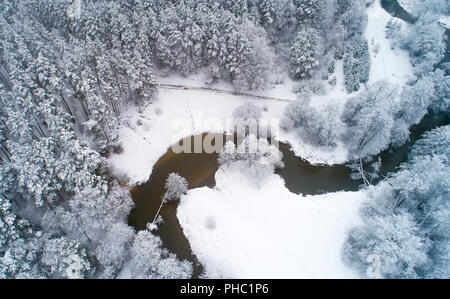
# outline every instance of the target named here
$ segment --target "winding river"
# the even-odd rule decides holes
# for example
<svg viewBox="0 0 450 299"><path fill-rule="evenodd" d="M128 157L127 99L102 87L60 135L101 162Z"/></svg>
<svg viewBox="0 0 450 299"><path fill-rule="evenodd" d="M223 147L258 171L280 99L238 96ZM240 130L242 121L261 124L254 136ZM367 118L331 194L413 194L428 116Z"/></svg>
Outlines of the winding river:
<svg viewBox="0 0 450 299"><path fill-rule="evenodd" d="M185 154L175 154L170 148L157 162L148 181L131 189L132 197L135 203L135 207L129 217L129 224L138 230L145 229L147 223L152 221L160 205L162 196L165 191L164 186L167 176L173 172L177 172L187 179L190 189L207 186L211 188L215 186L214 175L218 168L217 158L218 154L195 153ZM330 192L345 191L357 191L361 181L355 181L350 178L351 171L343 165L313 165L295 156L289 145L284 143L280 143L280 149L283 154L284 167L275 172L284 179L286 188L295 194L314 195ZM202 267L198 262L190 247L176 216L176 212L179 201L166 203L161 210L161 215L164 220L155 233L160 236L165 248L174 253L181 259L190 260L194 265L194 277L198 277L202 271ZM379 154L382 161L382 167L380 171L380 178L393 171L402 163L406 161L410 147L425 132L434 128L450 123L450 118L448 114L436 115L429 113L420 124L411 128L411 137L409 141L399 148L385 151ZM191 136L191 145L197 136ZM224 134L217 134L218 137L226 138Z"/></svg>
<svg viewBox="0 0 450 299"><path fill-rule="evenodd" d="M151 222L159 207L164 190L165 180L170 173L177 172L187 179L190 189L207 186L214 187L215 183L214 175L218 168L217 153L210 154L204 153L175 154L170 148L156 163L148 182L135 187L130 191L136 205L129 218L129 223L138 230L145 229L147 223ZM349 191L356 191L360 183L350 179L350 170L346 167L341 165L333 166L318 166L312 165L296 157L288 144L280 143L280 149L283 154L284 167L276 172L285 180L286 187L292 192L306 194L317 194L344 190ZM194 262L195 268L194 277L198 276L202 270L191 250L188 242L183 233L176 216L177 202L169 202L163 206L161 212L164 222L159 225L157 233L161 238L165 248L174 253L181 259L185 259ZM199 136L190 136L192 145ZM225 141L226 136L222 134L215 135ZM203 133L202 140L207 135Z"/></svg>
<svg viewBox="0 0 450 299"><path fill-rule="evenodd" d="M190 189L207 186L213 188L215 184L214 175L218 168L217 154L208 154L204 153L198 154L175 154L172 150L168 150L156 163L148 182L132 188L131 192L135 206L129 217L129 223L138 230L145 229L146 223L151 222L159 207L164 190L164 184L168 175L173 172L177 172L188 180ZM361 182L352 180L350 176L351 172L348 168L342 165L329 166L323 165L313 165L295 156L288 144L280 143L280 149L283 154L284 168L277 170L277 174L283 178L286 186L291 192L299 194L317 194L340 191L356 191ZM177 202L169 202L161 209L161 215L164 220L156 232L160 237L165 248L174 253L181 259L185 259L194 263L194 278L199 277L202 271L202 267L192 252L188 241L184 235L176 216ZM429 112L423 119L420 124L412 127L410 140L399 148L386 150L378 155L382 161L382 167L380 173L382 177L396 170L401 163L407 161L408 152L412 144L421 137L423 133L437 127L450 124L450 118L448 114L435 115ZM407 12L395 1L382 1L383 8L392 15L400 18L410 23L414 23L417 19ZM442 62L449 61L448 53ZM449 29L445 32L448 36Z"/></svg>

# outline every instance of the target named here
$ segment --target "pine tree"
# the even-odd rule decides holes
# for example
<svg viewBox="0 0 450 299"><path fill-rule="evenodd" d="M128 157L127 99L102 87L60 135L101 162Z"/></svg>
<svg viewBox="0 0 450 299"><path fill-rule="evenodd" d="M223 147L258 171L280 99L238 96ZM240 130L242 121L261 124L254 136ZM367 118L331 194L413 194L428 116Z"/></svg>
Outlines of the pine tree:
<svg viewBox="0 0 450 299"><path fill-rule="evenodd" d="M228 10L236 16L240 17L247 13L248 11L248 7L247 0L222 0L222 1L224 8Z"/></svg>
<svg viewBox="0 0 450 299"><path fill-rule="evenodd" d="M317 57L319 49L319 38L317 33L314 28L308 27L303 27L297 34L296 38L295 38L291 47L291 52L290 61L291 67L290 71L291 75L295 78L300 79L310 78L314 70L318 67L319 63Z"/></svg>
<svg viewBox="0 0 450 299"><path fill-rule="evenodd" d="M318 12L318 1L316 0L293 0L293 1L295 8L295 15L299 23L303 23L308 22L312 20L317 16Z"/></svg>
<svg viewBox="0 0 450 299"><path fill-rule="evenodd" d="M360 89L360 83L368 83L370 75L370 57L367 40L363 40L358 43L358 45L350 52L344 54L344 82L348 93L351 93Z"/></svg>
<svg viewBox="0 0 450 299"><path fill-rule="evenodd" d="M258 4L263 26L267 27L271 25L274 21L275 15L275 10L274 1L270 0L260 0L262 1L258 1Z"/></svg>

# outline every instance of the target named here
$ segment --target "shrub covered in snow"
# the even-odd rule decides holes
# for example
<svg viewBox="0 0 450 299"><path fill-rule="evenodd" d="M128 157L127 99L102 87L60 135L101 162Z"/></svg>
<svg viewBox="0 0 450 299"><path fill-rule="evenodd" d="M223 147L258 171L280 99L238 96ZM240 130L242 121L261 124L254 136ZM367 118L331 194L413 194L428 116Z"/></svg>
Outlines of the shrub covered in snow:
<svg viewBox="0 0 450 299"><path fill-rule="evenodd" d="M132 245L130 253L131 259L129 265L128 265L131 270L132 278L144 279L157 278L174 279L172 278L186 279L191 277L192 273L192 264L186 261L179 261L173 254L169 254L166 250L161 250L161 242L160 238L153 235L147 231L140 231L136 236Z"/></svg>
<svg viewBox="0 0 450 299"><path fill-rule="evenodd" d="M288 131L294 131L306 142L315 145L327 147L335 147L336 132L337 126L336 120L338 116L338 112L337 107L333 105L329 105L319 108L312 106L309 99L300 99L290 103L286 108L285 114L281 124L284 129Z"/></svg>
<svg viewBox="0 0 450 299"><path fill-rule="evenodd" d="M229 141L225 144L223 151L219 155L218 161L221 166L229 166L240 167L244 173L250 171L256 178L260 178L270 173L274 172L276 168L283 167L284 165L282 161L282 154L275 145L271 144L264 138L258 138L252 134L248 134L237 147L233 142Z"/></svg>
<svg viewBox="0 0 450 299"><path fill-rule="evenodd" d="M233 118L236 120L240 120L246 123L250 121L257 121L261 118L262 114L262 113L261 109L257 106L251 103L247 103L237 107L233 112Z"/></svg>

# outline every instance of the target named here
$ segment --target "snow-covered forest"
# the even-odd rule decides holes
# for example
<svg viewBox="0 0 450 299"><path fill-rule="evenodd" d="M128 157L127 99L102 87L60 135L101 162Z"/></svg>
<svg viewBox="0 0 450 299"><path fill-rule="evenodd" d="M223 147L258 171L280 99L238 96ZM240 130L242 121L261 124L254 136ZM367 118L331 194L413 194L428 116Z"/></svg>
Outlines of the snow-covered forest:
<svg viewBox="0 0 450 299"><path fill-rule="evenodd" d="M0 10L0 278L258 278L342 278L450 278L450 68L448 50L450 0L406 1L344 0L2 0ZM231 118L242 120L279 119L280 129L271 136L290 146L297 158L319 166L345 165L351 173L348 179L360 183L359 189L332 193L292 194L277 171L286 166L279 148L249 133L240 146L228 141L218 157L215 187L189 188L194 183L173 172L167 177L157 213L149 219L145 230L131 226L129 216L135 205L129 189L147 181L158 161L176 140L205 132L226 133L226 126L198 122L199 115L220 120ZM176 216L193 252L203 268L201 275L195 274L195 262L181 258L166 248L157 228L164 220L159 211L172 201L180 201ZM407 157L385 172L384 157L406 149ZM407 17L392 15L384 7L394 1ZM174 119L188 119L193 124L174 131L172 126ZM254 141L258 151L251 154L247 147Z"/></svg>

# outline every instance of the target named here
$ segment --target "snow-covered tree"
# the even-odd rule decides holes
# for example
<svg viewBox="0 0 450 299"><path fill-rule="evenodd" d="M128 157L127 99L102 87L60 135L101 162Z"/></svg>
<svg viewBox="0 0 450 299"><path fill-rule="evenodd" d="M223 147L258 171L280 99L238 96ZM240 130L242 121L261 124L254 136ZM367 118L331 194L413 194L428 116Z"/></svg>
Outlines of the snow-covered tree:
<svg viewBox="0 0 450 299"><path fill-rule="evenodd" d="M283 128L288 131L294 130L298 135L308 143L315 145L327 147L331 147L335 146L335 141L337 133L336 129L338 124L336 123L338 116L337 107L333 105L318 108L311 105L310 100L304 98L292 102L286 107L285 116L282 123Z"/></svg>
<svg viewBox="0 0 450 299"><path fill-rule="evenodd" d="M365 31L367 25L366 0L338 0L338 16L340 23L344 26L345 30L345 34L344 38L347 44L351 47L356 46L360 41Z"/></svg>
<svg viewBox="0 0 450 299"><path fill-rule="evenodd" d="M366 40L362 40L351 52L344 54L344 74L345 86L348 93L351 93L355 91L358 91L360 87L360 83L366 83L369 81L370 71L370 57L369 53L368 44Z"/></svg>
<svg viewBox="0 0 450 299"><path fill-rule="evenodd" d="M273 0L259 0L261 1L257 1L257 3L261 17L262 24L266 27L271 25L274 21L275 15L276 13L275 8L276 10L275 4Z"/></svg>
<svg viewBox="0 0 450 299"><path fill-rule="evenodd" d="M100 263L104 269L102 276L106 278L113 278L122 267L127 258L134 236L134 230L128 225L119 222L119 223L114 224L101 241L99 246L96 249L96 256Z"/></svg>
<svg viewBox="0 0 450 299"><path fill-rule="evenodd" d="M410 126L414 124L418 124L423 117L427 112L429 106L434 92L434 86L432 81L426 78L418 80L418 82L411 86L405 87L402 91L400 95L401 103L401 107L397 117L403 120Z"/></svg>
<svg viewBox="0 0 450 299"><path fill-rule="evenodd" d="M414 159L419 158L422 156L436 156L438 155L442 157L444 163L448 165L450 156L450 127L449 125L443 126L428 132L424 134L424 136L414 144L409 155L410 159Z"/></svg>
<svg viewBox="0 0 450 299"><path fill-rule="evenodd" d="M369 155L374 155L387 148L391 140L391 133L394 127L394 116L398 109L393 100L396 95L396 89L385 82L379 82L367 88L367 91L349 100L345 107L342 115L342 119L349 127L343 137L346 142L351 146L351 155L358 159Z"/></svg>
<svg viewBox="0 0 450 299"><path fill-rule="evenodd" d="M243 90L258 90L266 88L270 82L270 79L274 71L274 55L272 51L269 47L269 42L265 33L265 31L249 22L244 22L241 26L242 30L245 34L249 44L248 51L237 68L237 69L232 82L236 89Z"/></svg>
<svg viewBox="0 0 450 299"><path fill-rule="evenodd" d="M293 77L298 79L302 79L311 77L314 70L319 64L317 57L319 49L319 37L315 29L310 27L305 27L298 31L297 35L293 41L291 48L290 64L291 66L290 72Z"/></svg>
<svg viewBox="0 0 450 299"><path fill-rule="evenodd" d="M354 180L362 180L365 186L371 186L374 180L379 178L379 173L382 163L380 156L377 161L376 159L374 162L370 161L369 167L366 167L362 158L359 159L359 161L354 161L347 165L352 171L351 178Z"/></svg>
<svg viewBox="0 0 450 299"><path fill-rule="evenodd" d="M177 173L170 173L167 178L165 184L165 188L166 190L161 200L161 204L151 224L149 224L149 228L153 230L157 227L155 224L162 208L165 203L176 200L179 200L182 195L187 193L188 189L188 183L186 179Z"/></svg>
<svg viewBox="0 0 450 299"><path fill-rule="evenodd" d="M444 71L440 69L436 69L436 70L430 73L428 77L432 80L434 87L434 92L431 99L431 104L429 108L436 112L444 112L449 110L450 104L450 76L446 75Z"/></svg>
<svg viewBox="0 0 450 299"><path fill-rule="evenodd" d="M343 250L344 260L364 274L370 265L370 256L375 257L379 263L380 276L387 278L408 278L447 277L450 269L448 261L448 230L450 226L449 216L449 191L450 181L447 175L449 165L448 134L448 125L434 130L426 134L424 138L416 143L413 148L408 163L402 164L399 170L377 185L368 189L369 200L365 201L361 209L362 224L351 231Z"/></svg>
<svg viewBox="0 0 450 299"><path fill-rule="evenodd" d="M426 14L419 19L410 29L405 42L405 46L409 49L413 66L417 75L426 74L433 70L433 68L444 56L446 51L445 34L445 29L439 24L435 16L430 14Z"/></svg>
<svg viewBox="0 0 450 299"><path fill-rule="evenodd" d="M77 241L70 241L63 237L52 239L46 242L43 249L42 262L45 266L49 267L52 274L50 275L57 277L61 277L73 279L80 279L85 277L86 272L90 270L90 265L87 259L85 251Z"/></svg>
<svg viewBox="0 0 450 299"><path fill-rule="evenodd" d="M295 15L299 23L302 23L307 22L312 20L316 17L318 13L319 5L317 0L293 0L293 2L295 9Z"/></svg>
<svg viewBox="0 0 450 299"><path fill-rule="evenodd" d="M248 121L255 120L259 120L260 117L261 119L262 113L261 109L257 106L251 103L246 103L236 108L233 112L233 118L237 119L241 119L246 122Z"/></svg>
<svg viewBox="0 0 450 299"><path fill-rule="evenodd" d="M242 16L246 13L248 12L248 5L247 0L221 0L223 7L233 13L234 15L238 16Z"/></svg>
<svg viewBox="0 0 450 299"><path fill-rule="evenodd" d="M186 179L181 176L177 173L170 173L166 180L165 185L165 187L166 191L164 195L164 199L167 201L178 200L182 195L187 193L188 189L188 183Z"/></svg>
<svg viewBox="0 0 450 299"><path fill-rule="evenodd" d="M172 278L185 279L191 277L192 273L192 265L186 261L179 261L172 255L161 249L161 240L157 237L153 235L148 231L141 231L137 233L130 251L131 259L129 264L133 278L141 279L158 278Z"/></svg>
<svg viewBox="0 0 450 299"><path fill-rule="evenodd" d="M402 22L393 18L386 24L385 34L387 39L390 39L391 43L391 48L394 48L392 49L403 47L404 39L405 39L404 32L401 30L403 29Z"/></svg>
<svg viewBox="0 0 450 299"><path fill-rule="evenodd" d="M417 268L425 266L428 262L427 251L429 248L429 243L422 239L418 225L409 213L403 212L402 213L389 215L384 217L371 216L367 215L369 220L365 219L365 223L366 227L352 230L343 250L344 258L349 264L355 266L363 275L367 275L367 270L370 266L372 261L368 258L372 256L381 263L374 267L378 267L382 278L418 278Z"/></svg>
<svg viewBox="0 0 450 299"><path fill-rule="evenodd" d="M233 112L233 116L234 122L237 127L237 132L245 135L249 133L250 131L255 134L258 128L259 122L262 115L261 109L257 106L251 103L247 103L240 106L236 108Z"/></svg>
<svg viewBox="0 0 450 299"><path fill-rule="evenodd" d="M267 174L273 173L275 169L284 167L282 159L282 154L276 146L272 144L270 144L266 138L259 138L253 134L249 134L243 139L241 143L236 146L233 142L228 141L219 155L218 162L224 167L236 168L243 172L248 172L250 176L256 180L258 185Z"/></svg>
<svg viewBox="0 0 450 299"><path fill-rule="evenodd" d="M0 199L0 278L44 278L48 277L59 278L83 278L90 269L90 263L86 255L85 249L80 246L79 242L69 240L64 237L55 237L36 229L27 221L19 216L14 212L13 207L2 188Z"/></svg>

